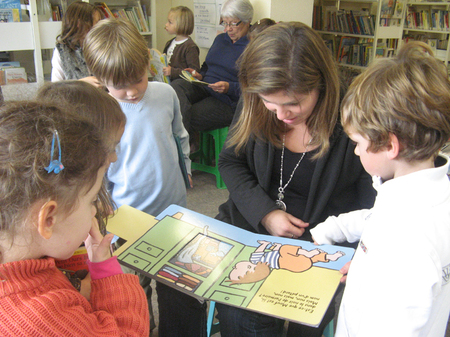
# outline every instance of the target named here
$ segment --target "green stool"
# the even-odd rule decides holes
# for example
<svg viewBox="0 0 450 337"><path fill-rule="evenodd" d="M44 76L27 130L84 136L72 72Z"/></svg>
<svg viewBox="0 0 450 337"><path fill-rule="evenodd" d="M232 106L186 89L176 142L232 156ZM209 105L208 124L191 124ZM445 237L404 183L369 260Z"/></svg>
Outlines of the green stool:
<svg viewBox="0 0 450 337"><path fill-rule="evenodd" d="M198 170L209 173L214 174L216 177L217 188L221 189L225 189L226 187L219 173L218 164L219 155L224 145L228 132L229 127L223 127L225 128L216 129L209 131L200 131L200 149L191 155L192 164L191 165L192 170ZM198 162L194 162L197 158Z"/></svg>

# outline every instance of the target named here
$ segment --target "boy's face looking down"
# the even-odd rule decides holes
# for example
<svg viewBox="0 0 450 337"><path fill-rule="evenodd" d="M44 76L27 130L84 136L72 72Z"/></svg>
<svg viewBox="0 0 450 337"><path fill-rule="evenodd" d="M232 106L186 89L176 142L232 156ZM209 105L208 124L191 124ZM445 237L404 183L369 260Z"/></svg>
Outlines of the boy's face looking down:
<svg viewBox="0 0 450 337"><path fill-rule="evenodd" d="M145 72L140 79L133 81L124 85L114 86L111 81L107 82L105 85L109 91L110 94L120 102L127 103L132 103L137 104L141 100L145 93L147 89L148 85L148 81L147 72Z"/></svg>

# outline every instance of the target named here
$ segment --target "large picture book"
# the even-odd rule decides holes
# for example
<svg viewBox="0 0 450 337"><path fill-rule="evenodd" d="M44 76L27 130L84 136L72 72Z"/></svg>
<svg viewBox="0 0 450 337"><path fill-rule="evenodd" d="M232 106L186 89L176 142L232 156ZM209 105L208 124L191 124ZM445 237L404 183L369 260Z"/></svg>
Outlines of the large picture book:
<svg viewBox="0 0 450 337"><path fill-rule="evenodd" d="M171 205L155 218L128 206L122 206L108 222L108 230L126 241L115 253L120 263L156 280L190 295L230 305L313 326L319 325L338 287L341 276L339 269L352 258L355 251L351 248L328 245L316 246L310 242L252 233L176 205Z"/></svg>

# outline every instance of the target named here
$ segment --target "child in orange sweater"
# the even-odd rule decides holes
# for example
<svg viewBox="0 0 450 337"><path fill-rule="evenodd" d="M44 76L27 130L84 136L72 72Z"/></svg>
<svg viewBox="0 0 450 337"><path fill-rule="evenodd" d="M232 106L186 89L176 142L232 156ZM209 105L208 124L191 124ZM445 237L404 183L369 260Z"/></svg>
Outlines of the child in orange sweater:
<svg viewBox="0 0 450 337"><path fill-rule="evenodd" d="M0 185L3 192L0 196L0 310L0 336L27 336L31 335L54 336L148 336L149 320L146 298L136 276L122 273L116 258L111 258L109 247L113 235L101 236L95 216L97 199L110 154L109 146L99 130L87 120L70 112L69 107L63 109L49 103L35 102L17 102L3 105L0 109ZM88 251L92 290L89 302L76 290L62 272L56 268L54 259L68 259L84 240Z"/></svg>

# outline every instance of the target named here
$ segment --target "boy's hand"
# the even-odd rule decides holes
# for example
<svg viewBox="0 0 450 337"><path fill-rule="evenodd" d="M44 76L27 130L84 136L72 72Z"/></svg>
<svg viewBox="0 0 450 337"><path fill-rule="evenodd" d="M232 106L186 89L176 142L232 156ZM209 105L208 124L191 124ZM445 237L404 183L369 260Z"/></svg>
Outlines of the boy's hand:
<svg viewBox="0 0 450 337"><path fill-rule="evenodd" d="M281 210L274 210L266 215L261 222L262 224L272 236L277 236L291 238L297 238L303 235L305 230L304 228L309 226L309 224Z"/></svg>
<svg viewBox="0 0 450 337"><path fill-rule="evenodd" d="M114 236L113 234L109 234L103 237L99 230L98 221L94 218L92 224L92 226L87 239L85 241L85 247L86 247L89 259L92 262L103 262L111 257L110 245L112 240Z"/></svg>
<svg viewBox="0 0 450 337"><path fill-rule="evenodd" d="M208 85L208 87L212 88L214 91L222 94L226 94L228 91L229 87L229 83L225 81L221 81Z"/></svg>
<svg viewBox="0 0 450 337"><path fill-rule="evenodd" d="M347 274L350 267L352 261L347 262L340 270L340 273L344 275L340 280L341 283L345 283L347 278Z"/></svg>

